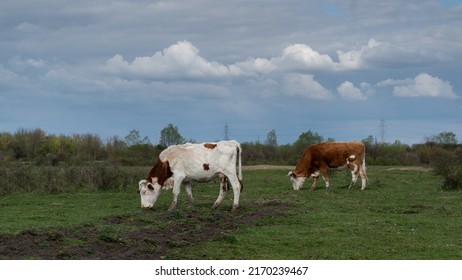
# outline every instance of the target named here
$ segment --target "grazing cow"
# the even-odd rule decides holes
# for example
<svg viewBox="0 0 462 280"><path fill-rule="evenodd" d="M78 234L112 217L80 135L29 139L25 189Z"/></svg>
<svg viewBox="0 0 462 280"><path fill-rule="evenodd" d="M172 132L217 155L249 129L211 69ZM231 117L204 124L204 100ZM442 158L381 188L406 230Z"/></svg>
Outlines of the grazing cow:
<svg viewBox="0 0 462 280"><path fill-rule="evenodd" d="M328 168L336 168L344 166L347 166L351 172L352 178L349 188L355 185L358 178L358 175L361 176L362 186L361 190L365 190L367 177L366 173L365 156L365 147L363 143L359 142L327 142L323 143L311 145L305 150L294 170L288 173L294 190L299 190L302 186L306 178L313 177L313 182L310 191L315 188L319 174L321 174L326 184L326 188L329 188L330 184L327 172Z"/></svg>
<svg viewBox="0 0 462 280"><path fill-rule="evenodd" d="M177 198L180 191L180 187L183 183L191 203L193 199L190 182L208 182L218 177L220 178L220 192L218 197L213 206L214 209L221 203L228 189L228 183L230 183L234 191L233 211L238 207L240 194L242 186L242 181L241 148L239 143L235 141L221 141L216 143L212 143L173 145L161 152L156 164L149 173L147 179L139 181L139 190L141 197L141 206L144 208L152 208L158 197L161 189L166 189L173 188L173 200L170 206L169 210L175 209L177 202Z"/></svg>

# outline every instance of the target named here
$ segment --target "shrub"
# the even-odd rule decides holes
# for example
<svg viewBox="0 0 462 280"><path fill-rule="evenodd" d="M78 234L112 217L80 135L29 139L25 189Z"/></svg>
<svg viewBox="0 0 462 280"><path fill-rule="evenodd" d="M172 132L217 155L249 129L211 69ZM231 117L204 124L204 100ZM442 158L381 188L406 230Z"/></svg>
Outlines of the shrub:
<svg viewBox="0 0 462 280"><path fill-rule="evenodd" d="M148 169L141 167L127 167L103 163L95 163L88 166L37 166L19 163L0 166L0 195L12 192L42 192L63 193L72 192L83 187L96 191L113 189L118 190L123 190L137 187L138 181L146 176Z"/></svg>
<svg viewBox="0 0 462 280"><path fill-rule="evenodd" d="M443 189L462 189L462 149L460 148L456 150L446 150L440 147L433 147L431 154L431 163L436 173L443 177Z"/></svg>

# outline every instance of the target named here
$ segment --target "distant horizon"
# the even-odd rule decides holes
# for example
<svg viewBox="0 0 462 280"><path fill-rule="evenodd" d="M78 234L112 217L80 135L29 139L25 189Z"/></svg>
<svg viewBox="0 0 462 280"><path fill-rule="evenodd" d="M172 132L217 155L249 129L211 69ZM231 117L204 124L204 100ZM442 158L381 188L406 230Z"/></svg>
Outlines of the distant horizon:
<svg viewBox="0 0 462 280"><path fill-rule="evenodd" d="M370 136L374 137L375 143L395 144L396 141L409 146L416 144L425 144L425 139L446 132L455 132L451 131L443 131L430 135L422 136L421 142L409 143L404 142L399 139L396 139L392 141L382 140L381 138L373 135L368 135L360 139L337 139L333 137L324 135L314 130L301 131L293 142L280 142L277 130L276 129L277 146L290 145L295 143L303 133L310 131L316 133L322 137L324 142L328 142L328 139L332 139L336 142L344 142L361 141L365 140ZM115 137L126 142L126 138L130 131L129 131L124 135L102 135L97 132L63 133L50 132L38 127L34 128L25 128L21 127L16 129L15 131L0 131L0 134L6 133L13 135L20 130L24 130L30 132L38 129L45 133L48 136L58 136L72 137L75 135L89 135L96 136L105 144L112 139L111 138ZM208 139L199 141L183 134L179 128L178 131L183 138L188 142L194 142L198 143L207 142L214 142L226 140L224 136L224 130L223 133L223 137L221 138ZM256 143L265 144L267 138L267 134L271 131L268 131L265 135L254 140L247 141L243 141L236 137L232 137L232 135L228 135L228 140L235 140L241 143ZM152 145L159 145L159 141L160 137L155 141L149 137L140 133L140 139L147 138ZM458 138L456 133L458 144L462 144L462 141ZM139 130L133 129L139 132ZM160 136L160 129L159 134Z"/></svg>

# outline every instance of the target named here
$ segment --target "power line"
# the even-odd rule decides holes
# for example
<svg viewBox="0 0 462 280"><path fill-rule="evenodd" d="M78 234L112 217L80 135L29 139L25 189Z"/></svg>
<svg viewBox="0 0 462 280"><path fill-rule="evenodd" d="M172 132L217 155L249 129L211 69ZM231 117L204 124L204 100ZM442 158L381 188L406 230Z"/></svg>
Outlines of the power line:
<svg viewBox="0 0 462 280"><path fill-rule="evenodd" d="M382 117L380 121L379 127L381 136L381 143L384 143L385 141L385 129L386 127L384 118Z"/></svg>
<svg viewBox="0 0 462 280"><path fill-rule="evenodd" d="M229 140L229 128L228 123L225 123L224 130L224 140Z"/></svg>

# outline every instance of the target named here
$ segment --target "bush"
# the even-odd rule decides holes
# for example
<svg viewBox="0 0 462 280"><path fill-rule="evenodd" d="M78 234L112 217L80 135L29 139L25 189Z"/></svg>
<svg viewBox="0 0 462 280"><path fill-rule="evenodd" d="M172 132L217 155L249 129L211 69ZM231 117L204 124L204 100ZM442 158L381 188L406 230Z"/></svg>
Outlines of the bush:
<svg viewBox="0 0 462 280"><path fill-rule="evenodd" d="M433 147L431 154L431 163L436 173L443 177L443 189L462 189L462 149L460 148L453 150L446 150L440 147Z"/></svg>
<svg viewBox="0 0 462 280"><path fill-rule="evenodd" d="M126 167L104 163L95 163L88 166L37 166L19 163L0 166L0 195L13 192L41 192L62 193L73 192L80 188L88 188L95 191L112 189L123 190L130 188L135 189L139 180L145 177L148 171L142 167Z"/></svg>

